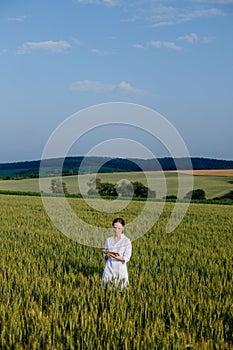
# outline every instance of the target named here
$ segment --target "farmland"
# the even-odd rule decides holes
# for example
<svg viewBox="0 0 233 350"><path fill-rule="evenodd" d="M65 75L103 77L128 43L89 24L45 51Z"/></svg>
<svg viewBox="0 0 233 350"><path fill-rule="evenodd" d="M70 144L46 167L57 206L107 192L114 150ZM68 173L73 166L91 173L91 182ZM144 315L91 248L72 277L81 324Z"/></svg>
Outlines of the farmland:
<svg viewBox="0 0 233 350"><path fill-rule="evenodd" d="M59 232L52 224L45 212L40 197L29 197L0 195L0 222L1 228L0 247L1 251L0 264L0 280L1 292L0 315L0 349L34 350L39 349L59 350L68 349L104 349L108 350L123 349L207 349L233 349L233 320L232 261L233 239L233 206L190 204L187 214L178 227L170 234L166 234L165 227L173 206L173 203L166 203L160 218L149 232L133 242L133 254L128 266L130 282L130 287L122 292L101 289L101 278L104 265L102 250L78 244ZM108 228L116 214L101 213L87 206L83 199L69 199L70 205L80 218L92 225ZM133 220L143 208L143 202L132 202L118 215L123 215L127 222Z"/></svg>
<svg viewBox="0 0 233 350"><path fill-rule="evenodd" d="M104 182L118 183L117 182L122 179L126 179L132 182L137 181L141 182L146 185L148 177L151 184L151 189L156 191L158 198L160 194L161 185L166 181L167 191L167 195L176 195L177 191L177 173L168 171L166 172L152 171L150 172L139 172L117 173L101 173L97 176ZM218 171L216 170L212 176L211 171L202 171L200 175L194 176L194 189L201 188L205 190L207 199L209 199L226 194L232 189L232 185L233 177L232 170ZM39 192L39 179L22 179L20 180L0 180L0 190L19 191ZM63 177L63 181L66 182L68 193L79 193L78 180L86 193L88 189L87 183L90 178L94 176L93 174L86 174L84 175L76 175ZM185 184L185 179L191 175L185 174L180 174ZM184 188L184 193L190 189ZM222 176L223 173L226 176Z"/></svg>
<svg viewBox="0 0 233 350"><path fill-rule="evenodd" d="M233 169L211 169L209 170L193 170L193 175L213 176L225 176L229 177L229 176L233 177ZM191 173L190 170L183 170L178 172L185 174L189 174Z"/></svg>

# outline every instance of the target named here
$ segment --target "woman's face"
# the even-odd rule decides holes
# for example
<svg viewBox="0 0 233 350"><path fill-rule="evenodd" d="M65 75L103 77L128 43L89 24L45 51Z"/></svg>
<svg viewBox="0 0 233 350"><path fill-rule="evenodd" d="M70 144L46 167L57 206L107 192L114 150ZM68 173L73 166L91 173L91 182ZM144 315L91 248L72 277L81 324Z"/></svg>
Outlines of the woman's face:
<svg viewBox="0 0 233 350"><path fill-rule="evenodd" d="M123 233L124 227L120 222L116 222L115 224L114 222L113 228L114 234L117 236L119 236Z"/></svg>

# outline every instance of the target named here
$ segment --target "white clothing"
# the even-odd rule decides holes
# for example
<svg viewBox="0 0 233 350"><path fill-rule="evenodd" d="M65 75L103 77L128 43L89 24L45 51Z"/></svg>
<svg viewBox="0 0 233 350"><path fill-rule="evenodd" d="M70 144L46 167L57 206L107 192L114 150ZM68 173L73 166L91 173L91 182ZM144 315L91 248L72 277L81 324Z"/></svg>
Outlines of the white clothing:
<svg viewBox="0 0 233 350"><path fill-rule="evenodd" d="M106 240L105 246L105 250L109 250L109 251L117 253L122 257L124 257L124 261L120 261L110 256L106 262L102 278L103 282L103 286L105 289L107 282L113 281L116 286L126 287L129 284L127 267L126 264L130 259L132 252L132 245L130 239L122 233L120 240L115 243L114 236L110 237Z"/></svg>

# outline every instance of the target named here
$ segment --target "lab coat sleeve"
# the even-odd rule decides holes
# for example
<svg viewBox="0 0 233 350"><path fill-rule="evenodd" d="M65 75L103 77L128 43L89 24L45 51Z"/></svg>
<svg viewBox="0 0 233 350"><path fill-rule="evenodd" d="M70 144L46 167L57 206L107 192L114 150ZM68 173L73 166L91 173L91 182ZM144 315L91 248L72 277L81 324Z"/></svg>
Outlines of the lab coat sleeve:
<svg viewBox="0 0 233 350"><path fill-rule="evenodd" d="M108 240L106 240L104 248L104 250L108 250ZM105 259L106 254L104 253L103 255Z"/></svg>
<svg viewBox="0 0 233 350"><path fill-rule="evenodd" d="M125 250L123 256L125 260L125 264L126 263L130 260L132 253L132 245L130 241L129 240L125 248Z"/></svg>

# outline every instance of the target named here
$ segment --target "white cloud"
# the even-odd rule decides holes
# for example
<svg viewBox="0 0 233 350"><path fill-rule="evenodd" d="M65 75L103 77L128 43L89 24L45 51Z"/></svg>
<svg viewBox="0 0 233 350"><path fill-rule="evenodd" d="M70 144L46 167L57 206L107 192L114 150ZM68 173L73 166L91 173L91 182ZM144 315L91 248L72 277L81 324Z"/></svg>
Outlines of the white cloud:
<svg viewBox="0 0 233 350"><path fill-rule="evenodd" d="M158 49L164 49L175 50L179 51L184 49L182 47L177 45L175 42L171 41L155 40L153 40L145 44L134 44L133 47L140 49L147 47ZM180 36L176 38L176 41L180 41L189 43L191 44L199 42L202 43L208 43L214 40L214 38L212 37L205 37L199 38L197 34L195 33L191 33L186 35Z"/></svg>
<svg viewBox="0 0 233 350"><path fill-rule="evenodd" d="M176 22L174 21L160 21L162 22L155 23L151 26L154 28L165 26L168 26L176 24Z"/></svg>
<svg viewBox="0 0 233 350"><path fill-rule="evenodd" d="M104 0L102 1L104 5L111 6L115 6L119 5L119 1L115 0Z"/></svg>
<svg viewBox="0 0 233 350"><path fill-rule="evenodd" d="M222 16L227 15L221 9L217 8L204 8L206 9L200 8L201 9L185 8L186 7L180 8L166 7L162 6L164 7L159 7L158 9L154 8L155 14L156 15L151 15L149 20L152 24L151 23L151 27L157 27L174 25L179 24L185 22L191 21L198 18L216 16Z"/></svg>
<svg viewBox="0 0 233 350"><path fill-rule="evenodd" d="M182 48L178 46L173 42L167 41L162 41L156 40L158 41L152 41L148 43L148 46L158 49L164 48L168 49L177 50L182 50Z"/></svg>
<svg viewBox="0 0 233 350"><path fill-rule="evenodd" d="M71 86L71 90L82 91L86 92L84 91L99 93L110 93L116 91L117 91L129 94L142 94L143 92L139 89L133 87L130 83L123 81L118 84L112 84L104 83L100 81L87 80L83 80L81 81L77 81L72 83Z"/></svg>
<svg viewBox="0 0 233 350"><path fill-rule="evenodd" d="M8 20L8 21L23 22L25 21L26 17L27 16L17 16L13 17L9 17Z"/></svg>
<svg viewBox="0 0 233 350"><path fill-rule="evenodd" d="M198 42L202 43L207 44L214 40L216 38L212 37L203 37L199 38L196 33L192 33L190 34L178 37L176 40L178 41L182 41L192 44L196 42Z"/></svg>
<svg viewBox="0 0 233 350"><path fill-rule="evenodd" d="M20 54L26 54L30 53L34 51L40 50L49 51L55 53L59 53L64 51L71 47L71 45L66 41L61 41L63 40L59 41L51 41L31 42L27 42L23 43L19 48L18 46L17 53Z"/></svg>
<svg viewBox="0 0 233 350"><path fill-rule="evenodd" d="M134 48L143 49L144 48L143 44L138 43L133 45Z"/></svg>
<svg viewBox="0 0 233 350"><path fill-rule="evenodd" d="M87 80L83 80L81 81L77 81L71 84L71 88L72 90L81 91L90 91L98 93L105 92L111 92L113 89L113 85L111 84L105 84L99 81Z"/></svg>
<svg viewBox="0 0 233 350"><path fill-rule="evenodd" d="M191 0L194 2L203 3L207 3L222 4L227 4L225 5L229 4L233 4L233 0Z"/></svg>
<svg viewBox="0 0 233 350"><path fill-rule="evenodd" d="M200 39L201 43L207 44L213 41L214 39L215 41L215 37L203 37L202 39L201 37L201 41Z"/></svg>
<svg viewBox="0 0 233 350"><path fill-rule="evenodd" d="M226 15L220 9L216 8L211 8L207 9L203 9L191 11L185 14L183 17L184 20L190 20L196 18L202 17L215 16L221 16Z"/></svg>
<svg viewBox="0 0 233 350"><path fill-rule="evenodd" d="M198 37L197 34L193 33L190 34L178 37L176 40L179 41L183 41L189 43L193 43L198 41Z"/></svg>
<svg viewBox="0 0 233 350"><path fill-rule="evenodd" d="M103 56L107 55L111 55L114 54L114 50L105 50L94 48L90 50L91 53Z"/></svg>
<svg viewBox="0 0 233 350"><path fill-rule="evenodd" d="M123 92L131 94L131 93L134 94L142 94L142 91L138 89L133 87L130 83L124 81L120 82L117 86L116 84L115 88L121 90Z"/></svg>
<svg viewBox="0 0 233 350"><path fill-rule="evenodd" d="M160 4L159 4L156 6L152 7L151 12L151 19L160 21L174 19L177 15L177 13L178 9L174 7L170 6L164 6Z"/></svg>
<svg viewBox="0 0 233 350"><path fill-rule="evenodd" d="M186 5L180 5L180 1L176 0L171 1L167 0L134 0L130 1L124 0L73 0L76 4L96 5L100 5L112 7L120 6L125 17L121 19L121 22L132 22L141 21L148 24L148 26L153 27L169 26L178 24L184 22L193 20L196 18L200 18L210 16L219 16L228 15L222 9L209 7L208 4L232 4L233 0L190 0L186 2ZM174 6L165 6L165 4L173 2ZM207 5L203 9L202 3ZM200 3L200 6L197 4Z"/></svg>
<svg viewBox="0 0 233 350"><path fill-rule="evenodd" d="M75 3L87 5L102 5L111 7L116 6L120 5L119 4L119 0L74 0Z"/></svg>

